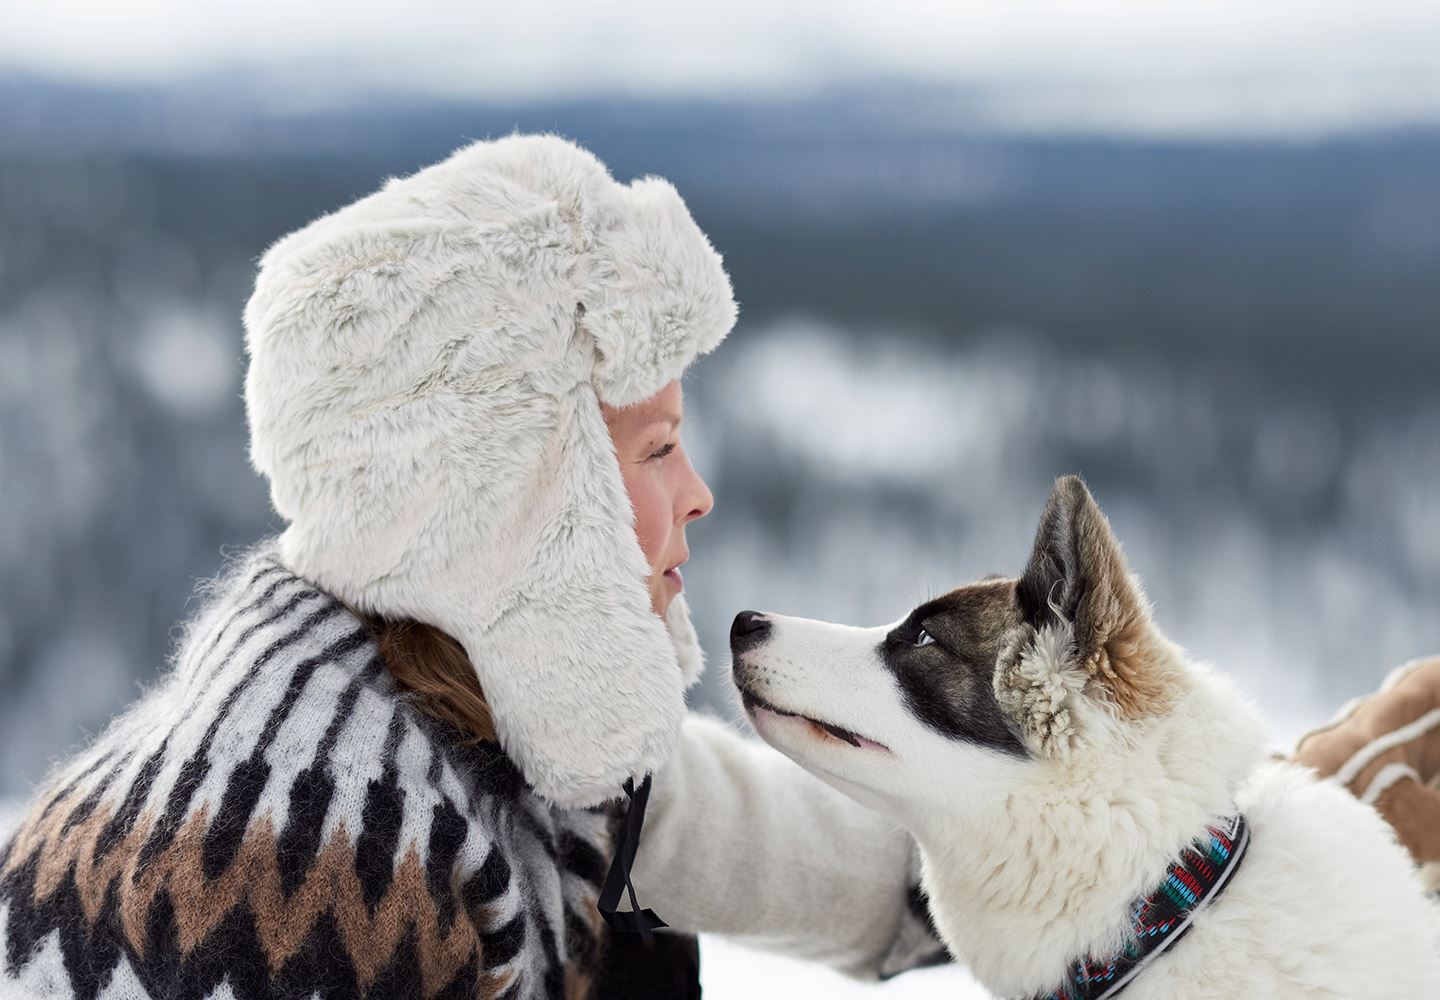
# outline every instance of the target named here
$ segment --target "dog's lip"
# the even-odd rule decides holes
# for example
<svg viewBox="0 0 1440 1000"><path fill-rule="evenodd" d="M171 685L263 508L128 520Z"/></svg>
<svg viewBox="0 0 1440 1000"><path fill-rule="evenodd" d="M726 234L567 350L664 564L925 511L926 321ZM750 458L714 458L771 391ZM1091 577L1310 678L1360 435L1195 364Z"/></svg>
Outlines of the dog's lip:
<svg viewBox="0 0 1440 1000"><path fill-rule="evenodd" d="M739 687L742 703L747 711L753 712L757 709L763 709L784 717L798 718L813 724L833 736L857 748L876 748L890 753L890 747L846 728L797 712L781 708L754 694L744 687Z"/></svg>

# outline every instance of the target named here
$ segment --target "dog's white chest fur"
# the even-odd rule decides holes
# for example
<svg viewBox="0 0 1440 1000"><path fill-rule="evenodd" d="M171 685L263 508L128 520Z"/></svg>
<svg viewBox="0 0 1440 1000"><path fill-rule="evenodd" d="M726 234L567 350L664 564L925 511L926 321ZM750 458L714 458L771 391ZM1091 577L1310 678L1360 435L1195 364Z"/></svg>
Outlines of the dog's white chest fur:
<svg viewBox="0 0 1440 1000"><path fill-rule="evenodd" d="M1440 984L1440 907L1417 891L1416 874L1385 820L1340 788L1291 765L1270 764L1258 769L1240 790L1236 801L1250 823L1251 841L1242 866L1214 902L1198 911L1188 934L1148 965L1124 991L1125 1000L1210 1000L1214 998L1386 998L1431 996ZM1060 941L1049 941L1033 921L1090 907L1084 898L1095 890L1084 872L1066 872L1067 858L1054 856L1053 905L1045 914L980 912L967 897L985 883L998 895L1007 862L1020 874L1014 859L997 859L996 871L980 876L945 869L943 852L926 852L925 881L937 927L954 954L1001 996L1031 996L1054 970L1077 957ZM1093 865L1093 852L1076 847L1077 865ZM1111 843L1110 850L1123 854L1126 845ZM1025 830L1017 830L1016 844L1028 838ZM1017 887L1017 897L1032 894Z"/></svg>

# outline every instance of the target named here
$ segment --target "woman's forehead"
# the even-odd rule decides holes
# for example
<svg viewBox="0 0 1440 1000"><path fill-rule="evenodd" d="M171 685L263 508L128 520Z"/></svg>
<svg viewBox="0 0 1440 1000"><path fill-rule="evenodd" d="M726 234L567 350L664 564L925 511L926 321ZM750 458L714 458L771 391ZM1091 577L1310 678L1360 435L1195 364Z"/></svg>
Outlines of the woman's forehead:
<svg viewBox="0 0 1440 1000"><path fill-rule="evenodd" d="M613 429L638 430L657 423L668 423L677 427L683 418L683 396L679 381L672 381L653 396L624 408L603 407L606 419Z"/></svg>

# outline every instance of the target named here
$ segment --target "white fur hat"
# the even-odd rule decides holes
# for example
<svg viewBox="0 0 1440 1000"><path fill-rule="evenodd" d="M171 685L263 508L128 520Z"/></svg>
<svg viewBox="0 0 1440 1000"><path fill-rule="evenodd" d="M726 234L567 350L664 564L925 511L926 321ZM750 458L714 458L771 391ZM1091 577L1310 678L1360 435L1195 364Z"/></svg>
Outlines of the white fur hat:
<svg viewBox="0 0 1440 1000"><path fill-rule="evenodd" d="M725 337L737 312L723 264L670 183L651 176L623 186L588 152L556 136L514 136L466 147L280 239L266 251L244 316L249 363L245 388L252 465L269 480L273 505L290 522L281 538L281 556L291 569L369 613L417 618L460 640L477 671L503 745L535 790L556 804L585 807L617 796L624 779L656 769L669 755L684 711L683 690L700 675L700 653L683 598L675 599L664 624L650 611L646 564L599 401L621 407L650 397Z"/></svg>

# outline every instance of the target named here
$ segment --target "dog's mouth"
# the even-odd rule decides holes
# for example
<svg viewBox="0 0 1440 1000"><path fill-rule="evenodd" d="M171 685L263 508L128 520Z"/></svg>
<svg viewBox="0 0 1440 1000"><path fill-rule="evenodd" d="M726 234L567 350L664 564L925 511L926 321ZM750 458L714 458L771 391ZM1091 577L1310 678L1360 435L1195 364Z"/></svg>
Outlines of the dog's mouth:
<svg viewBox="0 0 1440 1000"><path fill-rule="evenodd" d="M744 688L740 688L741 700L746 710L752 714L758 710L764 710L779 716L799 719L807 723L813 728L829 736L840 740L856 748L871 749L889 752L889 747L845 728L796 712L781 708L755 695Z"/></svg>

